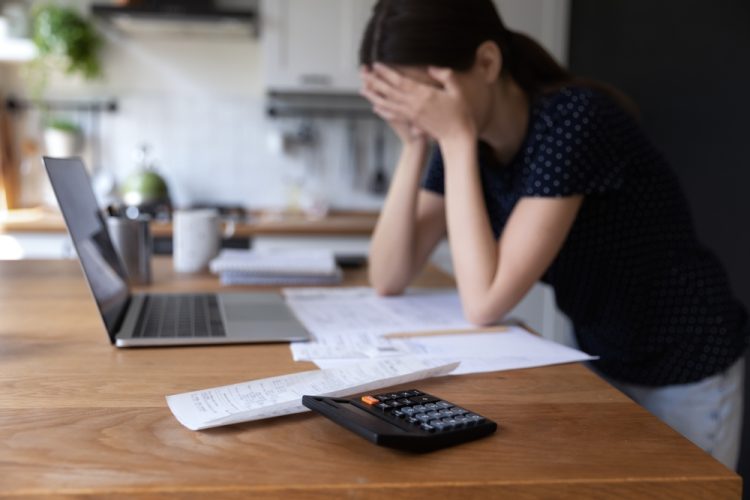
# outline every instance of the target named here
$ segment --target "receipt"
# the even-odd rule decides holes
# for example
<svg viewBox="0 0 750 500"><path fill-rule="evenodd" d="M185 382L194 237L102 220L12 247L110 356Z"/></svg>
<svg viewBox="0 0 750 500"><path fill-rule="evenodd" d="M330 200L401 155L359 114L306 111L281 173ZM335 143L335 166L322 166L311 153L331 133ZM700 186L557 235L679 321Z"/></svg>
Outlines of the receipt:
<svg viewBox="0 0 750 500"><path fill-rule="evenodd" d="M380 388L448 374L460 364L455 361L401 358L366 361L342 368L308 371L175 395L167 396L167 404L174 415L181 424L192 430L197 430L307 411L301 402L302 395L342 396L352 393L372 391Z"/></svg>

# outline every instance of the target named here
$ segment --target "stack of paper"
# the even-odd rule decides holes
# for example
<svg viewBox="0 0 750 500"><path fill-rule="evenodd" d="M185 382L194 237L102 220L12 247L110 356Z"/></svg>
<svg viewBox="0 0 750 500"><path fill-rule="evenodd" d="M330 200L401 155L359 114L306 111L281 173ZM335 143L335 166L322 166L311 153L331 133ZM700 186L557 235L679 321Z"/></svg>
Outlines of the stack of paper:
<svg viewBox="0 0 750 500"><path fill-rule="evenodd" d="M283 290L287 301L295 314L315 338L313 342L295 343L291 345L293 358L298 361L312 361L329 358L365 358L396 354L396 348L393 343L383 337L385 334L473 328L464 318L459 298L455 290L434 289L412 290L400 297L380 297L370 287L348 287L344 288L301 288Z"/></svg>
<svg viewBox="0 0 750 500"><path fill-rule="evenodd" d="M339 396L372 391L385 387L448 374L458 366L457 362L438 362L416 359L393 359L361 363L347 368L311 371L258 380L232 385L175 395L167 397L167 404L178 421L191 430L196 430L301 412L308 410L300 403L303 395L316 395Z"/></svg>
<svg viewBox="0 0 750 500"><path fill-rule="evenodd" d="M290 344L293 358L298 361L310 361L322 368L342 367L361 362L365 359L390 358L430 359L434 361L461 360L461 366L451 374L462 374L525 368L595 359L583 352L541 338L515 326L500 326L479 331L464 319L457 290L412 290L400 297L380 297L370 288L311 288L284 290L287 302L300 320L315 337L314 341Z"/></svg>
<svg viewBox="0 0 750 500"><path fill-rule="evenodd" d="M210 264L210 268L213 273L219 274L222 284L227 285L241 284L252 285L327 285L340 283L342 276L341 270L337 267L333 252L325 250L314 250L286 249L257 251L225 249Z"/></svg>

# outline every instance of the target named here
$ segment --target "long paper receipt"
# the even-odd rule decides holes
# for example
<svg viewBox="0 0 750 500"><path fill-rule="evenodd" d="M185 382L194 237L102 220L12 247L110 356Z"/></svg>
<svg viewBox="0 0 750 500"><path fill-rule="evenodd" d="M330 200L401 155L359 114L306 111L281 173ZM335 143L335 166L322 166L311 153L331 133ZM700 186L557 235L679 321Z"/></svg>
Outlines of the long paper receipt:
<svg viewBox="0 0 750 500"><path fill-rule="evenodd" d="M307 411L301 402L302 396L308 394L314 395L341 396L353 393L370 391L385 387L448 374L458 366L458 362L437 361L423 359L396 358L363 362L342 368L308 371L175 395L167 396L167 404L178 421L190 430L197 430Z"/></svg>

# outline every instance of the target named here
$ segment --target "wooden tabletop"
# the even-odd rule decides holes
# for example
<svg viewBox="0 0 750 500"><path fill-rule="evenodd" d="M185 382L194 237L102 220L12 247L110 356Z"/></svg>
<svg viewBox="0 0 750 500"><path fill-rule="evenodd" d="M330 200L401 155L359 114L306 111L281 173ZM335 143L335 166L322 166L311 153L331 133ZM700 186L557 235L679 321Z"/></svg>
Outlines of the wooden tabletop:
<svg viewBox="0 0 750 500"><path fill-rule="evenodd" d="M311 369L311 364L293 362L287 345L258 345L170 348L115 349L109 343L76 261L0 262L0 496L45 496L178 498L456 498L612 497L623 498L740 498L741 479L578 364L426 380L412 385L466 406L500 423L500 431L488 438L424 455L413 455L375 446L318 415L308 413L196 432L181 427L165 405L165 395ZM174 278L168 260L156 260L154 289L187 291L220 289L214 277L187 275ZM448 286L451 280L432 269L419 279L423 286ZM347 274L346 284L364 284L365 271Z"/></svg>
<svg viewBox="0 0 750 500"><path fill-rule="evenodd" d="M243 238L262 236L370 236L377 220L378 212L334 211L322 218L313 218L300 214L289 214L259 211L251 213L248 219L232 225L231 236ZM62 216L58 211L41 209L13 210L0 219L0 233L31 233L64 234L66 230ZM150 224L153 236L172 236L172 224L168 222L157 222Z"/></svg>

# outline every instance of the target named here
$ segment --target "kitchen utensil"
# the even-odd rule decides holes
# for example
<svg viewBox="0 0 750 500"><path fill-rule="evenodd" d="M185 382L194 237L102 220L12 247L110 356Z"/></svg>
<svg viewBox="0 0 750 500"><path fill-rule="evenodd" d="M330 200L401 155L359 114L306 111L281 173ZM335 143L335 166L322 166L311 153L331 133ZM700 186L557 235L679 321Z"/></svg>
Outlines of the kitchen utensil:
<svg viewBox="0 0 750 500"><path fill-rule="evenodd" d="M148 218L131 219L120 217L107 217L107 224L111 240L124 266L131 285L145 285L151 283L151 256L152 246Z"/></svg>
<svg viewBox="0 0 750 500"><path fill-rule="evenodd" d="M165 180L156 170L155 164L150 155L150 147L144 143L139 149L136 155L137 170L126 178L120 189L124 203L129 207L136 209L138 213L143 213L158 217L164 212L169 212L171 205L168 186Z"/></svg>

